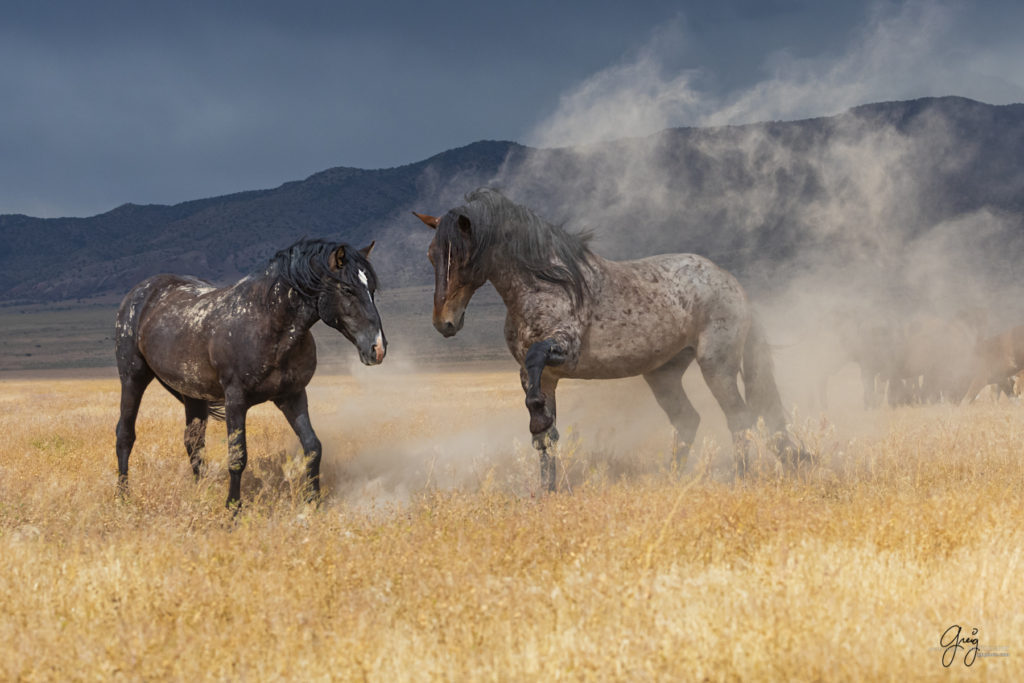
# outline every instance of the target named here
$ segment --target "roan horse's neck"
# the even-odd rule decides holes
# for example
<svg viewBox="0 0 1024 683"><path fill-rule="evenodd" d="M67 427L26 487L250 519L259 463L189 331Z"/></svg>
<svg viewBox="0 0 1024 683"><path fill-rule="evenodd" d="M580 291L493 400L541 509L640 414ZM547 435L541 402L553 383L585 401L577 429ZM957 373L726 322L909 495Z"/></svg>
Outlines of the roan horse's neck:
<svg viewBox="0 0 1024 683"><path fill-rule="evenodd" d="M565 292L566 296L571 296L569 287L543 280L513 259L504 254L499 250L495 250L488 258L484 272L487 280L491 282L508 309L524 311L537 296L539 286L542 290L551 288ZM582 269L581 273L584 280L584 291L595 292L600 286L604 271L605 260L591 253L587 257L587 267Z"/></svg>

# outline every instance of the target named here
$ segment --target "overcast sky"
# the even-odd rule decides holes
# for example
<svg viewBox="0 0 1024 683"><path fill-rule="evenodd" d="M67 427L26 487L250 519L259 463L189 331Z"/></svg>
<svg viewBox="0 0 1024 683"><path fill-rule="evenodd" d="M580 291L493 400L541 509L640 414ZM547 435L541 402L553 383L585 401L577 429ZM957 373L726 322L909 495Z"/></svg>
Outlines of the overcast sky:
<svg viewBox="0 0 1024 683"><path fill-rule="evenodd" d="M893 2L799 0L623 1L582 0L431 2L421 0L193 2L0 0L0 214L23 213L40 217L93 215L126 203L168 203L274 186L335 166L382 168L410 163L484 138L547 146L650 133L667 126L737 123L832 114L865 102L955 93L995 104L1024 101L1024 4L1020 0Z"/></svg>

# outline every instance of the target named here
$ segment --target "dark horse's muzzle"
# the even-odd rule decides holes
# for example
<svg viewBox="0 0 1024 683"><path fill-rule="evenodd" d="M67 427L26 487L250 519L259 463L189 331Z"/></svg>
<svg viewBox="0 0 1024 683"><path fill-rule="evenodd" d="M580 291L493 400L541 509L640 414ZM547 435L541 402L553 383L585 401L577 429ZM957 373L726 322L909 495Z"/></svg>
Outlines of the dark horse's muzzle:
<svg viewBox="0 0 1024 683"><path fill-rule="evenodd" d="M361 338L356 345L361 362L365 365L372 366L382 363L386 354L387 342L382 330L380 330L375 338L367 340Z"/></svg>

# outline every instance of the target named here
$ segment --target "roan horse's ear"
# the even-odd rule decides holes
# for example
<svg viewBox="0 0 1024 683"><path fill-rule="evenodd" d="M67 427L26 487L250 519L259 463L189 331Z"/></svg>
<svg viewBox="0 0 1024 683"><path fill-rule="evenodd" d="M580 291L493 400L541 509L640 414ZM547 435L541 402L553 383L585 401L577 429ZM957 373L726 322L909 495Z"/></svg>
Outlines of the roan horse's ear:
<svg viewBox="0 0 1024 683"><path fill-rule="evenodd" d="M345 256L345 249L344 245L340 245L336 249L332 251L328 258L328 265L330 269L336 271L340 270L343 264Z"/></svg>
<svg viewBox="0 0 1024 683"><path fill-rule="evenodd" d="M420 219L424 223L428 226L433 229L437 229L439 222L439 218L423 214L413 211L412 213Z"/></svg>
<svg viewBox="0 0 1024 683"><path fill-rule="evenodd" d="M375 241L371 241L369 245L359 250L359 252L364 258L368 259L370 254L373 249L375 245Z"/></svg>
<svg viewBox="0 0 1024 683"><path fill-rule="evenodd" d="M468 236L471 232L471 221L467 216L460 214L457 221L459 227L461 232Z"/></svg>

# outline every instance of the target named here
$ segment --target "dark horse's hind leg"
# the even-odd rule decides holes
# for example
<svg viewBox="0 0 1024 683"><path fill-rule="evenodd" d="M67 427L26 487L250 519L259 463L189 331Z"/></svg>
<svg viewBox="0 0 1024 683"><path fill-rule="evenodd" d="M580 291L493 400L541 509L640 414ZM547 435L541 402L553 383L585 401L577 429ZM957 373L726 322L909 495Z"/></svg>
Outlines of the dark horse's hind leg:
<svg viewBox="0 0 1024 683"><path fill-rule="evenodd" d="M142 358L136 357L129 362L125 361L119 362L119 371L121 383L120 416L116 429L116 451L118 463L118 494L124 496L127 492L127 481L129 457L136 439L135 424L143 393L155 375Z"/></svg>
<svg viewBox="0 0 1024 683"><path fill-rule="evenodd" d="M686 459L692 447L700 421L699 415L686 395L682 385L682 377L695 355L693 349L686 348L668 362L655 370L642 375L651 389L659 405L667 415L674 429L673 455L680 470L685 465Z"/></svg>
<svg viewBox="0 0 1024 683"><path fill-rule="evenodd" d="M319 474L322 450L322 446L311 425L308 412L308 401L305 389L297 394L275 401L299 439L304 453L308 486L307 502L318 502L320 494L320 485Z"/></svg>
<svg viewBox="0 0 1024 683"><path fill-rule="evenodd" d="M205 437L210 405L205 400L183 397L186 426L184 436L185 446L195 478L198 480L203 470L203 454L205 447Z"/></svg>

